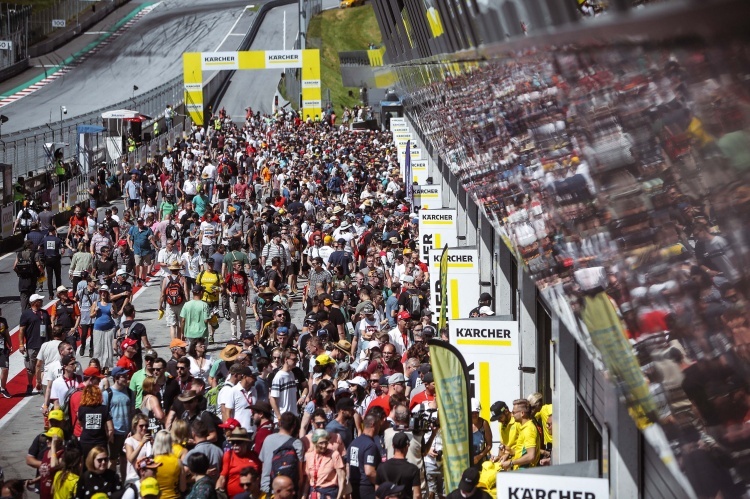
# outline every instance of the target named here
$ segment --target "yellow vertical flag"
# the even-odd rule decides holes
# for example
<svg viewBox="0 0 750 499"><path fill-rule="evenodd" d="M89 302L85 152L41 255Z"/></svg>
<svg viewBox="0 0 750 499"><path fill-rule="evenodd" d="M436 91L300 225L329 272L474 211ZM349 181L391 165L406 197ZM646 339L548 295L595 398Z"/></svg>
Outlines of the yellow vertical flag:
<svg viewBox="0 0 750 499"><path fill-rule="evenodd" d="M428 343L430 348L430 361L434 378L443 450L443 470L446 491L455 490L459 485L463 471L472 464L471 423L468 370L460 352L452 345L442 340L430 339Z"/></svg>
<svg viewBox="0 0 750 499"><path fill-rule="evenodd" d="M438 332L440 333L446 325L447 307L447 288L448 284L447 280L448 268L448 245L446 244L443 249L440 261L440 272L439 276L440 282L440 301L441 305L438 326Z"/></svg>

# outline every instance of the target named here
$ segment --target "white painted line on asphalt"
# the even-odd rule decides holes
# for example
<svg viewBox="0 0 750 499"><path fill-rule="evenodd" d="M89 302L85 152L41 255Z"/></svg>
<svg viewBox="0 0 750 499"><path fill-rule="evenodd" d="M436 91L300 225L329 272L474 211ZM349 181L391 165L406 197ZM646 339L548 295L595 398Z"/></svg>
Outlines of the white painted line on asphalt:
<svg viewBox="0 0 750 499"><path fill-rule="evenodd" d="M82 33L85 35L98 35L110 33L106 31L90 31L88 32Z"/></svg>
<svg viewBox="0 0 750 499"><path fill-rule="evenodd" d="M244 15L245 11L252 7L252 6L247 5L249 6L245 6L237 19L227 34L222 40L219 44L214 51L215 52L219 51L219 50L228 38L234 31L235 28Z"/></svg>

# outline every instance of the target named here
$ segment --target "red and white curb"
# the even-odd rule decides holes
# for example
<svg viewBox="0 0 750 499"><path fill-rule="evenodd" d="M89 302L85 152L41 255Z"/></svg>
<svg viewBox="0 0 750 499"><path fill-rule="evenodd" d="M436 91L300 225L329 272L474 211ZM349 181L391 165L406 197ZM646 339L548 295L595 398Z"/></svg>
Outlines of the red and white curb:
<svg viewBox="0 0 750 499"><path fill-rule="evenodd" d="M53 82L57 79L63 76L75 67L79 65L91 56L95 54L108 45L115 39L121 36L125 31L136 23L143 17L155 9L161 2L157 2L144 8L130 20L113 33L103 41L85 53L78 57L68 65L62 67L38 82L26 88L0 100L0 108L18 100L36 91Z"/></svg>

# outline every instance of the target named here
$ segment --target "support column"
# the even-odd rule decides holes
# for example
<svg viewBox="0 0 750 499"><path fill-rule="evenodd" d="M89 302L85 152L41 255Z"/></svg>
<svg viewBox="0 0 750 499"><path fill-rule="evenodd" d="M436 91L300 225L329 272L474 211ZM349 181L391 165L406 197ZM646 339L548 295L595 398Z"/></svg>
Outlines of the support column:
<svg viewBox="0 0 750 499"><path fill-rule="evenodd" d="M519 321L521 345L521 362L523 367L536 368L538 363L537 352L536 302L536 285L524 271L520 264L518 268L519 298ZM537 373L526 373L520 372L521 385L521 394L525 397L538 390Z"/></svg>
<svg viewBox="0 0 750 499"><path fill-rule="evenodd" d="M485 220L491 232L493 253L493 269L495 281L494 283L495 291L494 295L495 299L495 309L497 315L513 315L512 302L513 304L512 294L517 291L511 288L511 262L512 254L493 227Z"/></svg>
<svg viewBox="0 0 750 499"><path fill-rule="evenodd" d="M553 364L553 382L552 393L554 441L552 458L554 464L564 464L576 462L578 437L575 429L578 428L576 419L577 415L576 404L576 354L577 346L576 341L566 329L558 317L552 317L552 338L554 351ZM558 428L574 431L554 431Z"/></svg>

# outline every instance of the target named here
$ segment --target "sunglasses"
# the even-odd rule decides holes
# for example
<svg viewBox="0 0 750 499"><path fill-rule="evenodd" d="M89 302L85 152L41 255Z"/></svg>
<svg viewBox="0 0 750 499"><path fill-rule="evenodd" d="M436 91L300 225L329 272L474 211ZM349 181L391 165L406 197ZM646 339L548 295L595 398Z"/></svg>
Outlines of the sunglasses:
<svg viewBox="0 0 750 499"><path fill-rule="evenodd" d="M96 463L104 463L108 462L109 458L107 457L103 457L105 458L97 458L95 459Z"/></svg>
<svg viewBox="0 0 750 499"><path fill-rule="evenodd" d="M324 427L326 424L326 422L324 421L315 421L314 424L315 426L321 428L319 427Z"/></svg>
<svg viewBox="0 0 750 499"><path fill-rule="evenodd" d="M185 370L188 368L184 367L177 366L176 369L176 370L180 371L178 370Z"/></svg>
<svg viewBox="0 0 750 499"><path fill-rule="evenodd" d="M240 482L240 486L244 489L250 488L252 485L251 481L246 483Z"/></svg>
<svg viewBox="0 0 750 499"><path fill-rule="evenodd" d="M281 358L281 356L274 356L273 355L272 360L280 360Z"/></svg>

